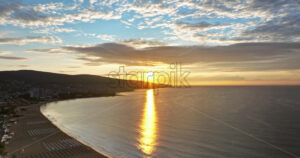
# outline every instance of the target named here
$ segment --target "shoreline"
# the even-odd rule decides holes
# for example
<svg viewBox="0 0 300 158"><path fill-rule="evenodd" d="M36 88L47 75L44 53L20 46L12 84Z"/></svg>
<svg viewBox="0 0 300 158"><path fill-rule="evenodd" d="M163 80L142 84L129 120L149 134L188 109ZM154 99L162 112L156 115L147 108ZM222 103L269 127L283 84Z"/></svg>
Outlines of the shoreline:
<svg viewBox="0 0 300 158"><path fill-rule="evenodd" d="M56 126L45 116L41 112L40 108L50 102L41 103L34 105L23 106L17 107L18 111L17 113L21 116L16 118L17 122L12 125L9 129L13 134L12 139L8 142L10 143L5 145L5 157L42 157L55 158L59 157L64 158L64 157L85 158L105 158L109 156L102 154L86 144L85 144L65 133Z"/></svg>
<svg viewBox="0 0 300 158"><path fill-rule="evenodd" d="M98 151L89 145L83 142L82 142L79 140L68 134L55 125L52 121L45 116L41 111L42 106L46 106L46 104L51 103L53 102L46 102L48 103L44 103L40 105L39 104L40 109L40 113L54 126L60 131L73 139L77 141L83 145L89 148L90 148L102 156L104 156L105 158L109 158L111 157L107 155ZM85 99L83 98L73 98L76 99ZM64 100L58 100L61 101L66 101ZM90 97L88 98L92 98L94 97ZM74 99L69 99L72 100ZM96 98L98 98L97 96ZM57 102L56 100L55 102Z"/></svg>

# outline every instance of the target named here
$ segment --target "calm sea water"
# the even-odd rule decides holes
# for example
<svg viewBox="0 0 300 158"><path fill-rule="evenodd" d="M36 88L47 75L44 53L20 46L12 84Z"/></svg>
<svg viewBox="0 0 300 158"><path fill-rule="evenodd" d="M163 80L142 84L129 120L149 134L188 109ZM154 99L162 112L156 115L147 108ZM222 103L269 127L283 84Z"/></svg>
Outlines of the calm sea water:
<svg viewBox="0 0 300 158"><path fill-rule="evenodd" d="M98 151L112 157L172 157L235 158L287 158L300 156L300 87L194 87L192 88L167 88L156 90L139 90L127 93L121 93L121 96L70 100L51 103L41 108L44 115L65 132Z"/></svg>

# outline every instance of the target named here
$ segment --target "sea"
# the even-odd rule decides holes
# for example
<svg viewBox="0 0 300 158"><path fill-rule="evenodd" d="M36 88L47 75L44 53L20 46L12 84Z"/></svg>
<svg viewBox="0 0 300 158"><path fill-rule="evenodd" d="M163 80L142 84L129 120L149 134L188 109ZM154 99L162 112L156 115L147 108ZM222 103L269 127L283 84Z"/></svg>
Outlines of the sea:
<svg viewBox="0 0 300 158"><path fill-rule="evenodd" d="M130 92L119 93L118 96L77 99L61 101L49 103L41 107L41 112L54 124L64 132L97 151L109 157L124 157L131 158L148 157L171 158L300 158L300 86L199 86L199 87L179 88L141 89Z"/></svg>

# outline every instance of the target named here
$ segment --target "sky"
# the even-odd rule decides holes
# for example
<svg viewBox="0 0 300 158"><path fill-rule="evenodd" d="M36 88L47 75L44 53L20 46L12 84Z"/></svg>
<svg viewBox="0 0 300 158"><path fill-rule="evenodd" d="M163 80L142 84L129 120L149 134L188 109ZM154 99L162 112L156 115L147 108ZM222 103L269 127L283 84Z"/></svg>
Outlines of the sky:
<svg viewBox="0 0 300 158"><path fill-rule="evenodd" d="M21 70L26 69L68 74L89 74L106 76L111 72L119 71L120 67L124 67L126 72L145 72L154 71L171 73L174 69L174 65L182 71L190 73L187 78L190 85L289 85L300 84L300 1L296 0L184 0L172 0L168 1L156 0L151 1L135 0L67 0L63 1L55 0L0 0L0 71L15 70Z"/></svg>

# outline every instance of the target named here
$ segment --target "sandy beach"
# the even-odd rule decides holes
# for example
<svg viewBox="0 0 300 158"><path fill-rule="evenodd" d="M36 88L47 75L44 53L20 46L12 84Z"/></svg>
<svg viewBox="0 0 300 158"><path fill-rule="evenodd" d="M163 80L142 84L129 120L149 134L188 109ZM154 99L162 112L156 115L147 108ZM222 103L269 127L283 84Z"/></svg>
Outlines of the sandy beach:
<svg viewBox="0 0 300 158"><path fill-rule="evenodd" d="M13 137L5 147L5 150L7 157L26 158L64 158L68 157L77 158L104 158L105 156L95 151L89 147L83 144L71 137L61 131L56 127L46 118L41 114L40 109L40 105L32 105L28 106L18 107L18 114L22 116L17 118L17 122L10 127L10 131L14 133Z"/></svg>

